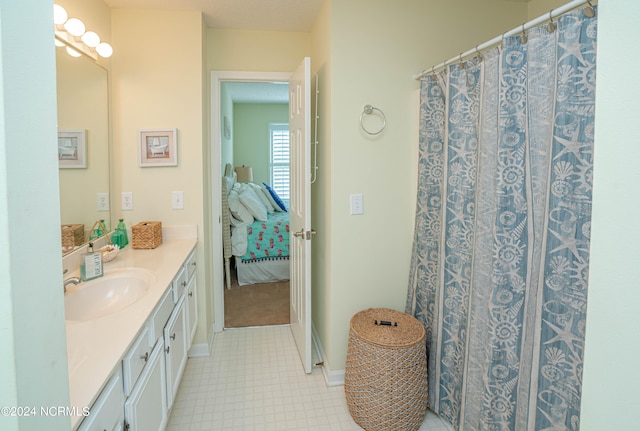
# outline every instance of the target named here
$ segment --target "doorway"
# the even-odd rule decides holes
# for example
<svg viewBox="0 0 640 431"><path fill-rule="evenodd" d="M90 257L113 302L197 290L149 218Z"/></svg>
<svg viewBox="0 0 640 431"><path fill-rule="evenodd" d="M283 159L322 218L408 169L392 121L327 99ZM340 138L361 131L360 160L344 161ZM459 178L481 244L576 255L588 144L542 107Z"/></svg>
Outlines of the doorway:
<svg viewBox="0 0 640 431"><path fill-rule="evenodd" d="M269 183L264 163L259 163L260 158L268 157L268 150L260 154L243 148L240 154L235 155L233 129L234 122L233 111L233 103L246 104L250 112L252 104L285 104L288 112L288 85L282 85L288 83L291 72L212 72L211 83L211 141L212 203L214 220L218 219L218 223L213 223L212 233L213 237L214 303L215 320L214 325L214 332L221 332L225 327L225 300L225 294L229 291L225 288L222 246L221 205L222 194L220 180L223 174L225 164L253 166L253 176ZM265 290L259 291L260 286L245 288L243 292L237 291L241 300L264 301ZM284 286L275 283L267 287L282 296ZM232 267L231 272L235 282L235 268ZM277 300L273 305L278 308ZM237 283L231 288L238 288Z"/></svg>

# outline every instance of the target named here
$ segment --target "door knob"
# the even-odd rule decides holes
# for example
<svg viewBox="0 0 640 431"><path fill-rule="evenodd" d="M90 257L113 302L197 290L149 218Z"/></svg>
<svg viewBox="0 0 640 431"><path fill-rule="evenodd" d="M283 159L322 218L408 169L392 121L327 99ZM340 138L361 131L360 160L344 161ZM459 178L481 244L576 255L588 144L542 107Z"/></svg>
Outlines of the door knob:
<svg viewBox="0 0 640 431"><path fill-rule="evenodd" d="M299 231L292 234L296 237L301 237L307 240L310 240L315 234L316 236L316 230L312 229L306 232L304 228Z"/></svg>

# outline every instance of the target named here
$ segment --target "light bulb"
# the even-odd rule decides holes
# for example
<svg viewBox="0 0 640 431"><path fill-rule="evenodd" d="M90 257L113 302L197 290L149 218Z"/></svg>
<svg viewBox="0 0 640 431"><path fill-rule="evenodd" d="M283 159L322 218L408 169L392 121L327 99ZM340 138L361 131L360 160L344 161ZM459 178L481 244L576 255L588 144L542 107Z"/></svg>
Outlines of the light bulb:
<svg viewBox="0 0 640 431"><path fill-rule="evenodd" d="M85 27L84 23L80 20L76 18L70 18L64 25L64 27L68 33L74 36L78 37L83 35L85 31Z"/></svg>
<svg viewBox="0 0 640 431"><path fill-rule="evenodd" d="M58 25L62 25L63 24L67 21L68 17L68 15L66 11L62 6L55 4L54 5L54 24Z"/></svg>
<svg viewBox="0 0 640 431"><path fill-rule="evenodd" d="M84 43L88 46L91 47L95 47L100 43L100 39L99 35L92 31L87 31L87 32L83 34L81 38Z"/></svg>
<svg viewBox="0 0 640 431"><path fill-rule="evenodd" d="M113 50L111 46L107 43L102 42L96 46L96 50L98 54L102 57L107 58L111 56L113 52Z"/></svg>
<svg viewBox="0 0 640 431"><path fill-rule="evenodd" d="M76 58L81 56L81 53L72 48L67 46L66 49L67 53L73 57L77 57Z"/></svg>

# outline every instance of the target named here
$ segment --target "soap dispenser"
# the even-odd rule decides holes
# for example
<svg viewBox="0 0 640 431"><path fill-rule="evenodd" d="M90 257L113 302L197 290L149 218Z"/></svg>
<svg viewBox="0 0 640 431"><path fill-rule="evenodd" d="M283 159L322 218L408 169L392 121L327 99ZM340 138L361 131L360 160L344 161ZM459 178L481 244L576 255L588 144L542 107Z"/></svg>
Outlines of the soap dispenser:
<svg viewBox="0 0 640 431"><path fill-rule="evenodd" d="M126 226L125 227L124 219L121 218L115 230L118 235L118 245L120 249L124 248L128 243L128 236Z"/></svg>
<svg viewBox="0 0 640 431"><path fill-rule="evenodd" d="M93 243L89 241L87 252L81 256L80 271L80 277L82 281L87 281L103 276L103 265L102 254L98 252L93 252Z"/></svg>

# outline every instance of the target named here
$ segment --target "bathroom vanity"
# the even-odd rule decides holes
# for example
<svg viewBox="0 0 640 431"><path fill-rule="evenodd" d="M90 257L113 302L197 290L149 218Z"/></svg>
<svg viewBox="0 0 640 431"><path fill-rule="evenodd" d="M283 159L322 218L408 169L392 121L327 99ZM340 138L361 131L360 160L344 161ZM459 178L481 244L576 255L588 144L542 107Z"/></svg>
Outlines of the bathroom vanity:
<svg viewBox="0 0 640 431"><path fill-rule="evenodd" d="M152 275L144 279L148 289L131 303L119 310L97 317L84 316L77 320L67 320L67 347L70 387L70 407L79 413L71 419L71 430L163 430L166 426L196 329L198 317L196 275L196 238L192 239L168 239L155 249L147 250L127 248L121 251L116 259L104 264L106 281L115 274L142 272ZM66 295L76 294L74 285Z"/></svg>

